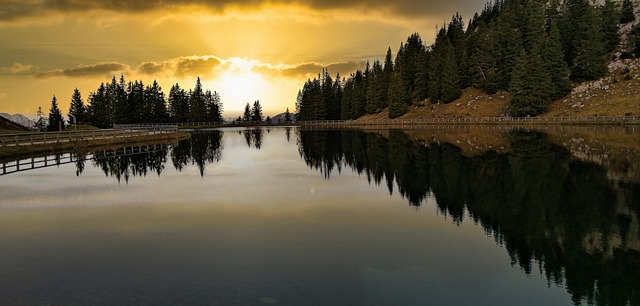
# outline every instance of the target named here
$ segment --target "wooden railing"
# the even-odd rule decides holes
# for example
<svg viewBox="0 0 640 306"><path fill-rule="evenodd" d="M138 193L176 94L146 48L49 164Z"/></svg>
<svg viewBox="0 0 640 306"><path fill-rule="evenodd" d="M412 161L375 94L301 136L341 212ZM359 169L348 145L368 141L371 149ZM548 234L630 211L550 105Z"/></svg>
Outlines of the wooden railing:
<svg viewBox="0 0 640 306"><path fill-rule="evenodd" d="M186 128L212 128L230 126L264 126L293 125L297 126L314 125L387 125L391 126L414 125L466 124L617 124L640 124L640 116L564 116L560 117L443 117L427 118L405 119L382 119L360 120L315 120L283 122L245 121L203 122L196 122L147 124L117 125L113 128L158 128L163 129Z"/></svg>
<svg viewBox="0 0 640 306"><path fill-rule="evenodd" d="M28 145L39 145L66 142L93 140L119 138L125 138L139 136L171 133L173 130L154 128L148 129L131 129L127 130L121 129L109 129L97 130L75 131L49 132L10 134L0 134L0 147Z"/></svg>

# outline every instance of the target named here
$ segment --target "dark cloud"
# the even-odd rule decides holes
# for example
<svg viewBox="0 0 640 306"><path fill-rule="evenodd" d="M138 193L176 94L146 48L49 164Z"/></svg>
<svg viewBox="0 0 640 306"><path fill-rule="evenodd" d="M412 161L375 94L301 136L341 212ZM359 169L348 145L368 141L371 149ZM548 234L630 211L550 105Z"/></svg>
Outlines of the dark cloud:
<svg viewBox="0 0 640 306"><path fill-rule="evenodd" d="M253 68L254 71L265 74L272 75L280 75L286 77L294 77L298 78L303 77L313 77L319 74L324 68L328 69L329 73L333 75L339 73L343 76L347 76L359 69L364 69L364 62L359 63L355 62L342 62L340 63L334 63L325 65L318 63L305 63L297 65L285 67L285 68L274 67L266 65L257 66Z"/></svg>
<svg viewBox="0 0 640 306"><path fill-rule="evenodd" d="M107 63L99 63L92 65L81 65L75 68L67 69L60 69L52 70L36 74L36 77L41 78L56 77L60 76L73 77L77 77L96 76L116 74L118 72L122 72L128 70L131 68L127 65L115 62L109 62Z"/></svg>
<svg viewBox="0 0 640 306"><path fill-rule="evenodd" d="M365 15L373 11L381 11L409 17L436 17L453 15L457 11L461 10L463 14L472 14L484 4L486 0L451 0L447 1L433 0L397 0L393 1L385 0L353 0L349 1L339 0L246 0L239 1L225 0L180 0L176 1L156 0L44 0L36 1L14 0L0 0L0 20L8 21L22 17L44 15L51 12L84 12L94 10L103 10L132 13L174 8L189 5L202 5L216 11L220 11L226 7L232 5L242 7L253 7L263 4L297 4L320 10L343 9L356 9L358 13Z"/></svg>
<svg viewBox="0 0 640 306"><path fill-rule="evenodd" d="M189 57L182 57L164 61L156 62L147 62L140 64L137 68L138 72L149 75L174 75L179 77L190 76L201 76L205 77L213 74L214 69L221 65L222 61L218 58L213 56L193 56Z"/></svg>

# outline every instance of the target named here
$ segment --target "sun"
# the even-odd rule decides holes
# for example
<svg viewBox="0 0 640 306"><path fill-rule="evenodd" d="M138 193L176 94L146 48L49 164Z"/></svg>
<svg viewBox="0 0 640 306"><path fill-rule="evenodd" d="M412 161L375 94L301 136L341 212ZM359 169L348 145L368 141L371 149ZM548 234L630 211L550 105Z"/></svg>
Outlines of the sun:
<svg viewBox="0 0 640 306"><path fill-rule="evenodd" d="M255 100L260 100L263 106L268 102L270 86L264 76L252 70L255 64L253 61L249 61L245 59L231 58L225 63L224 67L216 77L207 84L214 90L220 93L225 112L225 117L236 117L242 113L244 106L248 103L252 104Z"/></svg>

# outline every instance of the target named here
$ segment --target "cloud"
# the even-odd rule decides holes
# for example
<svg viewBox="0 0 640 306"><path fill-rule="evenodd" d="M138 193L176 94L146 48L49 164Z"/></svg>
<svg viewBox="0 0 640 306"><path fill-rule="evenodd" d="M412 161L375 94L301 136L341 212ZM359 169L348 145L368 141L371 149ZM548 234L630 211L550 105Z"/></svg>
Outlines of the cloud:
<svg viewBox="0 0 640 306"><path fill-rule="evenodd" d="M277 75L294 78L307 78L317 76L325 67L333 75L339 73L343 76L347 76L359 69L363 69L366 63L362 62L355 62L352 61L348 62L344 62L327 64L315 63L303 63L295 65L280 65L276 66L265 64L258 65L253 68L254 71L264 74L273 75Z"/></svg>
<svg viewBox="0 0 640 306"><path fill-rule="evenodd" d="M204 77L211 76L216 68L217 68L223 64L223 60L214 56L189 56L187 57L181 57L163 61L153 62L145 62L139 65L136 69L140 73L153 76L156 75L173 75L178 77L193 76L200 76Z"/></svg>
<svg viewBox="0 0 640 306"><path fill-rule="evenodd" d="M116 72L123 72L128 70L131 68L129 66L121 63L113 62L106 62L90 65L81 65L75 68L67 69L59 69L38 73L35 76L39 78L45 78L62 76L71 77L81 77L92 76L113 75L118 73Z"/></svg>
<svg viewBox="0 0 640 306"><path fill-rule="evenodd" d="M20 63L14 63L10 69L12 74L28 74L32 69L33 71L34 66L30 65L24 65Z"/></svg>
<svg viewBox="0 0 640 306"><path fill-rule="evenodd" d="M232 0L183 0L179 1L153 0L15 0L0 0L0 21L9 21L25 17L33 17L47 15L53 13L64 13L96 11L105 11L131 13L137 13L163 10L168 11L175 11L182 8L204 8L219 13L229 8L248 9L258 9L270 6L299 6L321 11L334 10L342 10L357 11L354 17L365 16L374 12L385 12L408 17L416 17L452 15L461 8L479 7L487 1L483 0L451 0L447 1L435 0L397 0L393 1L383 0L353 0L349 1L339 0L244 0L240 1ZM462 12L470 14L474 12Z"/></svg>

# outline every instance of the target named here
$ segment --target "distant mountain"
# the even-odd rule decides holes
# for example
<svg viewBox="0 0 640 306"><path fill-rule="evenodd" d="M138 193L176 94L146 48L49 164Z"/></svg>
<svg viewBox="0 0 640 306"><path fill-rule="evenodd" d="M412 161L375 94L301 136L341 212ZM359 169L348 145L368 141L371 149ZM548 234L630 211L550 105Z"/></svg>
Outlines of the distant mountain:
<svg viewBox="0 0 640 306"><path fill-rule="evenodd" d="M7 113L0 113L0 116L4 117L4 118L9 120L20 125L30 129L34 127L36 122L27 117L21 114L17 114L11 115Z"/></svg>
<svg viewBox="0 0 640 306"><path fill-rule="evenodd" d="M281 114L276 115L270 118L272 123L285 123L285 113L281 113ZM290 113L291 120L294 120L294 114L292 113Z"/></svg>

